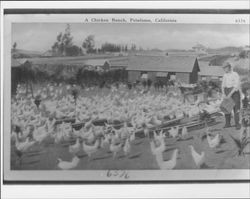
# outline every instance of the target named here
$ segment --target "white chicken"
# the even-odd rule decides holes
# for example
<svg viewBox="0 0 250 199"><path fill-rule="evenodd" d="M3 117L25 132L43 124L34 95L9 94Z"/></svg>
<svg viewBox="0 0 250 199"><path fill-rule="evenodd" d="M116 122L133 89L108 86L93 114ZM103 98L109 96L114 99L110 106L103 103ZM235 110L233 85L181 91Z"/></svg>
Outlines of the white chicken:
<svg viewBox="0 0 250 199"><path fill-rule="evenodd" d="M181 135L183 138L187 136L188 134L187 127L185 126L182 128Z"/></svg>
<svg viewBox="0 0 250 199"><path fill-rule="evenodd" d="M69 148L69 152L75 154L77 154L79 151L80 153L81 147L79 136L76 140L76 143L74 145L70 145Z"/></svg>
<svg viewBox="0 0 250 199"><path fill-rule="evenodd" d="M74 156L72 159L72 161L63 161L62 159L58 158L57 161L58 159L58 163L57 165L60 169L65 170L67 170L75 168L78 164L80 160L77 156Z"/></svg>
<svg viewBox="0 0 250 199"><path fill-rule="evenodd" d="M33 146L36 142L37 141L31 140L28 136L24 142L19 142L18 138L16 136L15 138L15 146L18 151L23 153L29 150L29 148Z"/></svg>
<svg viewBox="0 0 250 199"><path fill-rule="evenodd" d="M33 132L33 138L39 143L41 143L50 135L45 128L45 126L43 126L39 128L35 127L34 131Z"/></svg>
<svg viewBox="0 0 250 199"><path fill-rule="evenodd" d="M177 127L171 127L170 131L169 129L169 135L170 133L171 137L176 138L178 136L179 132L179 126L175 126Z"/></svg>
<svg viewBox="0 0 250 199"><path fill-rule="evenodd" d="M211 137L207 132L207 140L210 148L214 148L218 147L220 143L221 137L219 134L215 134L217 135L213 137L215 138L211 138Z"/></svg>
<svg viewBox="0 0 250 199"><path fill-rule="evenodd" d="M130 134L130 138L129 136L130 142L134 141L136 137L135 136L135 131L132 131Z"/></svg>
<svg viewBox="0 0 250 199"><path fill-rule="evenodd" d="M104 147L108 145L111 138L110 134L104 134L104 136L101 140L101 145L100 143L101 148L106 148Z"/></svg>
<svg viewBox="0 0 250 199"><path fill-rule="evenodd" d="M145 127L144 126L143 130L145 137L148 137L150 132L149 128Z"/></svg>
<svg viewBox="0 0 250 199"><path fill-rule="evenodd" d="M126 139L125 144L123 148L124 153L126 156L130 153L131 149L131 146L129 140L130 139Z"/></svg>
<svg viewBox="0 0 250 199"><path fill-rule="evenodd" d="M161 153L156 154L156 160L161 170L170 170L175 168L177 161L178 154L179 150L177 149L175 149L170 160L166 161L163 160L163 154Z"/></svg>
<svg viewBox="0 0 250 199"><path fill-rule="evenodd" d="M199 153L195 151L194 147L191 145L189 145L193 159L197 167L200 168L202 164L203 165L205 161L205 154L204 150L200 155Z"/></svg>
<svg viewBox="0 0 250 199"><path fill-rule="evenodd" d="M164 139L163 131L162 129L159 133L159 135L155 132L157 131L153 131L154 139L155 141L159 141L159 142L163 139Z"/></svg>
<svg viewBox="0 0 250 199"><path fill-rule="evenodd" d="M164 152L166 149L166 147L164 139L162 139L160 140L160 144L157 148L155 145L154 141L152 141L150 142L150 146L152 154L156 155L156 154Z"/></svg>
<svg viewBox="0 0 250 199"><path fill-rule="evenodd" d="M115 159L118 152L120 152L123 148L122 147L123 143L122 142L118 143L116 142L114 137L111 139L110 150L113 154L113 159Z"/></svg>
<svg viewBox="0 0 250 199"><path fill-rule="evenodd" d="M162 122L161 120L157 120L159 119L155 116L157 115L155 115L153 116L151 121L154 125L159 126L163 123Z"/></svg>
<svg viewBox="0 0 250 199"><path fill-rule="evenodd" d="M100 142L97 138L94 144L95 145L88 145L83 141L82 145L83 149L84 152L88 155L89 159L90 161L90 159L94 153L96 153L98 150L99 142Z"/></svg>

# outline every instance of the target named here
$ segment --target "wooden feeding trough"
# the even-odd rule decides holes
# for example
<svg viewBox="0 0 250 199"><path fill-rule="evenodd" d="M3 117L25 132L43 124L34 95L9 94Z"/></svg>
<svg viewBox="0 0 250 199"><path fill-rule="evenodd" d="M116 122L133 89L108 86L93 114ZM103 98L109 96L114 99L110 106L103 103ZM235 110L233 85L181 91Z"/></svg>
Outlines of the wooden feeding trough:
<svg viewBox="0 0 250 199"><path fill-rule="evenodd" d="M159 126L155 126L151 128L149 128L150 132L150 137L152 136L152 132L155 130L169 130L170 128L179 126L179 128L183 128L185 125L189 130L191 129L204 128L205 126L205 124L210 125L211 125L215 124L216 120L216 118L221 114L218 112L214 112L216 113L209 114L209 118L206 120L201 120L201 117L198 115L190 118L186 118L176 119L170 120ZM139 137L143 137L145 136L142 128L136 132L136 136Z"/></svg>

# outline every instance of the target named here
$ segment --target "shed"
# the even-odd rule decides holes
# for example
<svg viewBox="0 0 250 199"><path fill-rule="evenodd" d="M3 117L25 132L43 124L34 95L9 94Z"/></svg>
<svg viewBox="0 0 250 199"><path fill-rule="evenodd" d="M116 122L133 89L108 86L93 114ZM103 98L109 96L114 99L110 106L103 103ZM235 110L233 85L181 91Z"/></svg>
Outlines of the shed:
<svg viewBox="0 0 250 199"><path fill-rule="evenodd" d="M222 66L213 65L209 65L209 63L207 62L199 62L200 70L199 75L199 79L202 80L208 81L213 80L221 80L224 74L224 71Z"/></svg>
<svg viewBox="0 0 250 199"><path fill-rule="evenodd" d="M200 71L198 61L195 56L134 56L129 59L127 68L128 74L128 81L133 82L140 80L141 74L148 73L148 78L154 81L160 76L166 76L166 79L169 80L171 76L175 75L177 81L188 84L192 83L196 83L198 79L198 71Z"/></svg>

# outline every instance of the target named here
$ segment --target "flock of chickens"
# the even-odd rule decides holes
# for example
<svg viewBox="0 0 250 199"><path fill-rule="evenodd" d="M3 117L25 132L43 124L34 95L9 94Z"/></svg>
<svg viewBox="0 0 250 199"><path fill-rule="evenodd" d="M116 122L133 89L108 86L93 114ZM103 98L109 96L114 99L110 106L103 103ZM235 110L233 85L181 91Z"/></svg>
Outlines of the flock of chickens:
<svg viewBox="0 0 250 199"><path fill-rule="evenodd" d="M180 139L185 139L188 135L187 127L179 127L179 126L168 128L167 131L157 130L153 131L151 137L151 127L160 126L165 122L172 119L180 119L186 117L192 117L199 114L203 109L210 113L216 111L220 104L220 100L216 100L208 104L200 104L199 98L195 103L184 102L181 94L177 91L172 91L167 93L154 93L150 91L127 90L125 85L120 85L119 88L113 87L107 92L96 91L94 87L87 88L75 98L72 94L72 89L80 89L75 85L53 84L49 84L35 91L33 96L40 96L40 103L36 104L31 94L27 94L24 86L18 85L16 96L12 99L11 116L12 131L11 135L16 154L19 158L21 164L23 155L35 145L44 143L47 139L51 139L56 144L75 140L73 145L69 145L68 149L72 156L72 161L65 161L58 157L58 167L61 169L72 169L78 166L80 159L77 155L82 152L86 153L90 162L98 150L107 148L113 153L113 159L116 159L118 153L123 153L127 157L131 152L131 144L137 139L136 134L141 129L150 142L150 146L152 153L155 157L160 169L174 169L176 165L179 150L175 148L171 159L167 161L164 160L162 154L166 148L165 140L169 137ZM204 152L198 153L191 144L190 150L195 163L199 169L204 163ZM220 144L221 135L211 136L208 128L207 133L207 140L210 147L214 148ZM71 123L65 122L64 118L75 118L75 124L85 124L79 129L73 128ZM98 126L94 125L94 121L105 120L105 126ZM117 127L114 121L119 121L120 123Z"/></svg>

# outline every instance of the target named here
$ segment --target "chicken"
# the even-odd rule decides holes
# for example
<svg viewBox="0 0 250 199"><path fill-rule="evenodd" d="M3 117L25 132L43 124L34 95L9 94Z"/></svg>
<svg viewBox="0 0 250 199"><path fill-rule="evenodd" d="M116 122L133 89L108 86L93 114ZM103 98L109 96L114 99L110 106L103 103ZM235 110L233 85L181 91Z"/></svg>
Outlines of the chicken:
<svg viewBox="0 0 250 199"><path fill-rule="evenodd" d="M203 165L205 161L205 154L204 150L200 155L199 153L195 151L194 147L191 145L189 145L193 159L197 167L200 168L202 164Z"/></svg>
<svg viewBox="0 0 250 199"><path fill-rule="evenodd" d="M155 130L153 133L154 137L155 142L156 141L159 141L163 139L164 139L163 132L163 130L161 130L158 136Z"/></svg>
<svg viewBox="0 0 250 199"><path fill-rule="evenodd" d="M122 142L118 143L115 142L114 138L112 138L110 146L110 150L113 154L113 158L114 160L118 152L122 150L123 148L122 147L123 143Z"/></svg>
<svg viewBox="0 0 250 199"><path fill-rule="evenodd" d="M188 134L187 127L185 126L182 128L181 135L183 138L187 136Z"/></svg>
<svg viewBox="0 0 250 199"><path fill-rule="evenodd" d="M18 138L16 136L15 142L16 140L15 145L15 146L17 150L23 153L24 152L28 151L29 148L33 146L36 142L37 141L31 141L29 137L28 136L24 142L19 142Z"/></svg>
<svg viewBox="0 0 250 199"><path fill-rule="evenodd" d="M31 141L29 137L28 136L24 142L20 142L15 132L13 136L15 140L15 145L16 151L15 151L17 155L19 158L19 162L20 166L22 163L22 159L23 153L27 152L36 142L37 141Z"/></svg>
<svg viewBox="0 0 250 199"><path fill-rule="evenodd" d="M89 159L89 161L92 155L93 154L97 152L98 151L99 141L97 138L94 144L95 145L87 145L83 140L82 148L83 146L83 151L88 155Z"/></svg>
<svg viewBox="0 0 250 199"><path fill-rule="evenodd" d="M77 156L75 156L73 157L71 162L67 161L62 161L59 157L58 160L58 165L57 165L60 169L65 170L67 170L75 168L78 164L80 160Z"/></svg>
<svg viewBox="0 0 250 199"><path fill-rule="evenodd" d="M162 124L162 121L157 119L157 117L155 116L153 116L151 121L153 124L158 126Z"/></svg>
<svg viewBox="0 0 250 199"><path fill-rule="evenodd" d="M145 127L143 130L145 137L148 137L150 132L149 128Z"/></svg>
<svg viewBox="0 0 250 199"><path fill-rule="evenodd" d="M170 137L176 138L178 136L179 132L179 126L175 127L171 127L171 129L169 131L170 135L172 136Z"/></svg>
<svg viewBox="0 0 250 199"><path fill-rule="evenodd" d="M104 137L102 137L100 146L102 147L100 148L105 148L105 146L109 144L110 138L111 140L110 134L104 134Z"/></svg>
<svg viewBox="0 0 250 199"><path fill-rule="evenodd" d="M73 127L73 135L76 137L82 137L83 136L82 132L82 129L79 130L75 130Z"/></svg>
<svg viewBox="0 0 250 199"><path fill-rule="evenodd" d="M76 142L74 145L70 145L69 148L69 152L74 154L78 153L81 149L80 139L78 138L77 137Z"/></svg>
<svg viewBox="0 0 250 199"><path fill-rule="evenodd" d="M157 155L159 153L161 153L165 151L166 147L164 139L162 139L160 140L160 144L157 148L155 145L154 141L151 141L150 144L151 149L152 153L152 154Z"/></svg>
<svg viewBox="0 0 250 199"><path fill-rule="evenodd" d="M218 133L214 138L210 138L212 137L208 134L207 135L207 140L210 148L215 148L219 146L221 138L221 137Z"/></svg>
<svg viewBox="0 0 250 199"><path fill-rule="evenodd" d="M160 153L156 154L156 160L160 168L160 169L165 170L170 170L175 168L177 161L178 149L175 149L170 160L166 161L163 160L163 156L162 153Z"/></svg>
<svg viewBox="0 0 250 199"><path fill-rule="evenodd" d="M49 135L49 131L48 133L45 128L38 128L36 126L33 132L33 137L36 141L40 143L44 141Z"/></svg>
<svg viewBox="0 0 250 199"><path fill-rule="evenodd" d="M32 135L32 130L33 126L29 125L28 125L23 132L19 132L17 133L18 137L19 140L23 140L24 141L28 136Z"/></svg>
<svg viewBox="0 0 250 199"><path fill-rule="evenodd" d="M127 155L129 154L131 150L131 146L129 140L130 139L126 139L125 144L123 148L124 154Z"/></svg>
<svg viewBox="0 0 250 199"><path fill-rule="evenodd" d="M130 138L129 136L130 142L131 142L135 140L135 131L132 131L130 134Z"/></svg>

